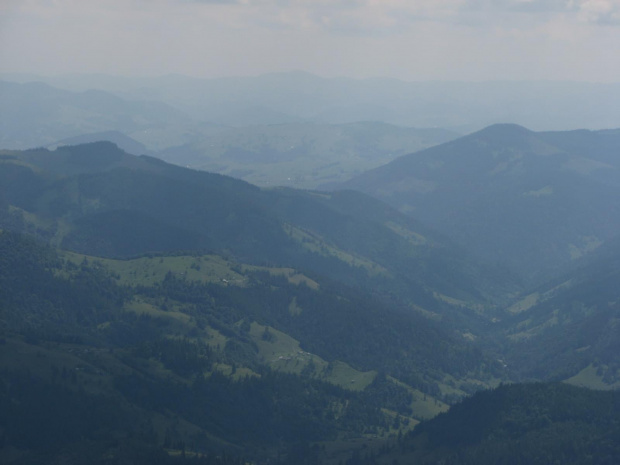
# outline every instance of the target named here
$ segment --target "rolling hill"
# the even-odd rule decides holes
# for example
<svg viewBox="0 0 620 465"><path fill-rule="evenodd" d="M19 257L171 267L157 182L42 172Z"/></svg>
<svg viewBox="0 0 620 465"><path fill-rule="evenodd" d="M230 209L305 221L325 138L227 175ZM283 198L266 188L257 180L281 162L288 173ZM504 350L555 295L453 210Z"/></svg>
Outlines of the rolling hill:
<svg viewBox="0 0 620 465"><path fill-rule="evenodd" d="M0 85L0 149L25 149L39 147L53 148L107 140L135 155L149 154L179 165L230 175L263 186L287 185L302 188L315 188L319 183L343 181L363 171L385 164L400 155L425 148L455 138L457 133L441 129L406 128L378 122L358 122L343 125L309 122L301 118L289 118L270 120L268 108L241 109L232 126L222 125L222 118L212 119L208 114L191 116L185 111L145 96L115 95L106 91L89 89L78 92L60 89L41 82L18 83L2 81Z"/></svg>
<svg viewBox="0 0 620 465"><path fill-rule="evenodd" d="M130 154L137 155L153 155L153 153L143 144L119 131L102 131L104 132L99 132L84 134L60 140L46 148L54 149L60 146L77 145L103 141L111 142L124 151Z"/></svg>
<svg viewBox="0 0 620 465"><path fill-rule="evenodd" d="M170 147L159 152L158 156L168 162L236 177L260 186L286 186L309 189L328 182L342 182L364 171L387 163L398 156L445 142L458 136L455 132L439 129L407 128L376 122L360 122L336 125L304 122L292 124L258 125L225 128L181 146Z"/></svg>

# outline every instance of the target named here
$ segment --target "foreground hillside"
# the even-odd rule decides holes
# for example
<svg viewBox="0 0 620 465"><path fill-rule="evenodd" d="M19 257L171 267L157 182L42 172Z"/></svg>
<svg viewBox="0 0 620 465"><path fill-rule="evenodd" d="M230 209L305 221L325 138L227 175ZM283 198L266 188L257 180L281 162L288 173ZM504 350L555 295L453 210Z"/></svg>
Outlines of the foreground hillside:
<svg viewBox="0 0 620 465"><path fill-rule="evenodd" d="M568 378L570 383L601 389L617 388L620 384L619 330L620 310L620 242L616 239L604 245L589 259L583 262L581 267L539 287L506 309L504 319L496 328L503 343L505 361L517 370L521 379L550 379L563 380Z"/></svg>
<svg viewBox="0 0 620 465"><path fill-rule="evenodd" d="M158 452L222 454L262 461L280 455L286 463L296 463L294 457L317 440L343 451L358 447L350 438L385 437L402 432L445 409L448 403L475 389L495 383L502 369L469 343L416 314L391 310L371 297L319 278L318 282L294 270L243 265L217 256L154 256L128 260L97 259L51 249L15 233L0 232L0 318L1 322L0 399L4 449L1 457L9 463L82 463L86 456L96 464L106 455L119 460L141 448L149 453L135 463L148 463ZM44 418L42 429L33 427L37 418Z"/></svg>
<svg viewBox="0 0 620 465"><path fill-rule="evenodd" d="M483 373L471 363L484 360L471 347L450 345L439 329L388 311L377 304L291 270L233 264L218 256L158 256L128 260L96 259L51 249L18 234L4 232L0 234L0 429L2 433L1 462L21 464L67 464L176 463L190 461L206 464L244 463L317 464L452 463L456 464L523 463L612 464L619 460L620 413L617 392L592 391L561 384L504 385L494 390L478 393L430 421L424 421L447 409L438 398L453 399L458 373L467 373L474 390L485 385L470 376ZM432 372L444 367L454 375L432 386L414 364L422 362ZM350 310L341 303L350 299ZM347 323L335 321L339 314ZM393 377L400 372L404 382Z"/></svg>
<svg viewBox="0 0 620 465"><path fill-rule="evenodd" d="M485 260L506 264L535 284L555 273L561 272L576 259L586 255L616 234L620 227L620 160L617 155L620 150L620 131L581 131L537 133L515 125L494 125L471 135L416 153L404 156L384 166L363 174L344 184L344 188L357 189L381 199L441 232Z"/></svg>
<svg viewBox="0 0 620 465"><path fill-rule="evenodd" d="M586 417L566 406L572 398L580 405L615 402L615 396L553 385L503 387L477 396L407 435L413 427L443 412L465 396L510 380L551 379L601 388L617 386L618 248L614 241L602 245L588 263L515 302L520 281L503 267L486 268L430 229L379 201L352 191L329 193L260 188L228 177L176 167L150 157L132 157L108 142L47 149L0 153L0 377L0 461L8 463L173 463L190 459L202 463L384 463L415 459L417 463L495 463L523 444L511 463L537 463L546 458L562 461L564 444L574 443L574 463L587 463L587 450L613 464L616 450L608 445L617 428L617 412ZM550 440L540 446L539 434Z"/></svg>
<svg viewBox="0 0 620 465"><path fill-rule="evenodd" d="M617 392L594 391L561 384L524 384L520 385L505 385L491 391L481 392L452 407L449 412L421 425L412 433L408 435L389 451L385 450L376 456L358 460L360 464L409 463L424 465L442 463L458 465L518 464L543 465L558 463L570 465L601 464L615 464L620 460L620 400Z"/></svg>

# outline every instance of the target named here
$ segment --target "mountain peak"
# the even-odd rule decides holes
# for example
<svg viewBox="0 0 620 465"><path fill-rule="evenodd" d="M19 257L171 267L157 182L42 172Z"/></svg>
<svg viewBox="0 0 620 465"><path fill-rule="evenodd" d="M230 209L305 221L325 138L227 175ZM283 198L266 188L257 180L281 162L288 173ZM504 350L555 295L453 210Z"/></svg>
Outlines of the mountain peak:
<svg viewBox="0 0 620 465"><path fill-rule="evenodd" d="M50 146L50 148L54 147L73 146L84 144L107 141L112 143L114 147L110 146L106 146L108 150L115 150L120 149L128 153L136 155L147 153L148 151L147 147L134 139L119 131L113 130L99 132L86 134L64 139Z"/></svg>
<svg viewBox="0 0 620 465"><path fill-rule="evenodd" d="M496 136L501 137L520 136L534 134L534 132L520 125L513 123L499 123L488 126L477 132L471 135L475 135Z"/></svg>
<svg viewBox="0 0 620 465"><path fill-rule="evenodd" d="M536 136L535 132L517 124L511 123L492 124L491 125L479 131L464 137L462 140L467 141L483 141L490 144L505 147L512 147L526 149L530 144L532 137Z"/></svg>
<svg viewBox="0 0 620 465"><path fill-rule="evenodd" d="M128 155L114 143L109 141L97 141L84 144L63 146L58 147L56 151L67 153L69 156L67 160L70 164L87 170L96 169L94 170L103 169L120 161Z"/></svg>

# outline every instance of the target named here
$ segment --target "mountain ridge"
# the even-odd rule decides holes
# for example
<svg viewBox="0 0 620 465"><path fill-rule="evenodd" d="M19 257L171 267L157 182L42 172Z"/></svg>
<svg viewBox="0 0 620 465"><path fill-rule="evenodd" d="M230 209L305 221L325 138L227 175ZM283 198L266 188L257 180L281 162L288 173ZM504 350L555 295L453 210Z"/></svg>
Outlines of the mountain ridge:
<svg viewBox="0 0 620 465"><path fill-rule="evenodd" d="M423 295L426 287L449 283L441 277L442 270L451 270L454 278L444 293L453 285L455 291L467 299L471 298L469 281L464 270L473 271L464 255L419 223L377 202L366 201L365 195L354 193L332 195L283 189L262 189L239 180L220 175L181 168L147 156L130 156L109 143L95 143L80 146L62 147L53 152L45 150L10 152L18 160L3 160L3 170L6 181L3 194L6 201L28 213L64 222L62 227L52 224L46 234L56 236L55 243L85 253L105 255L114 250L113 241L117 244L133 242L135 249L125 251L131 255L153 252L136 231L147 232L136 218L151 218L151 232L144 238L172 241L166 250L218 250L236 254L243 261L276 262L297 267L305 263L316 271L353 282L357 279L367 280L381 267L386 268L385 282L400 286L406 283ZM55 174L56 179L51 181L39 176L23 162ZM181 229L188 244L177 238L166 228ZM443 252L451 249L453 263ZM17 173L25 179L16 185ZM115 215L116 222L105 216ZM496 278L488 276L489 285Z"/></svg>
<svg viewBox="0 0 620 465"><path fill-rule="evenodd" d="M450 142L402 157L382 167L370 171L342 184L341 188L356 189L381 199L402 211L409 213L487 260L499 260L519 271L524 276L537 273L548 276L614 235L620 215L614 214L620 207L615 200L620 194L620 163L614 155L619 142L616 132L583 132L537 133L516 125L496 125ZM575 138L599 141L586 154L576 142ZM558 146L557 139L564 141Z"/></svg>

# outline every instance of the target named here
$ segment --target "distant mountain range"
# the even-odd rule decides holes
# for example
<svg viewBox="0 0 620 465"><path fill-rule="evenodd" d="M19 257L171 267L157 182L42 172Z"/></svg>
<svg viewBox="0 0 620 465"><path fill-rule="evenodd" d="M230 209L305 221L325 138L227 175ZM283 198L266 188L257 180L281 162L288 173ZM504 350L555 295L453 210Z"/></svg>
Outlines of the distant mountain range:
<svg viewBox="0 0 620 465"><path fill-rule="evenodd" d="M130 101L101 90L88 90L81 92L73 92L56 88L40 82L32 82L21 84L0 80L0 148L8 148L23 149L51 145L63 139L89 133L107 131L121 131L126 134L149 128L170 127L186 126L190 119L181 112L163 103L152 101Z"/></svg>
<svg viewBox="0 0 620 465"><path fill-rule="evenodd" d="M150 154L176 164L230 175L263 186L283 185L301 188L313 188L322 183L343 181L366 170L387 163L396 157L453 139L460 134L437 128L406 128L378 122L359 122L341 125L316 123L299 118L269 119L268 110L248 109L245 118L256 113L254 120L246 122L241 114L230 127L221 124L225 119L203 115L188 116L191 110L174 108L168 104L136 97L118 96L102 90L71 91L59 89L40 82L24 83L0 82L0 148L23 149L38 147L53 147L108 140L134 155Z"/></svg>
<svg viewBox="0 0 620 465"><path fill-rule="evenodd" d="M402 126L447 128L462 133L471 132L497 122L512 122L538 130L594 129L620 127L620 118L616 110L620 105L620 85L616 83L538 82L495 81L487 82L409 82L392 79L375 78L371 79L325 78L303 72L285 72L258 76L203 79L174 75L142 79L100 75L76 75L56 77L5 75L4 79L20 82L39 81L69 90L81 92L90 89L100 89L131 100L159 101L168 104L201 121L236 126L309 122L339 124L363 121L379 121Z"/></svg>
<svg viewBox="0 0 620 465"><path fill-rule="evenodd" d="M441 129L407 128L376 122L359 122L346 124L325 124L303 123L227 128L181 146L171 147L159 152L157 156L171 163L228 175L239 178L260 186L287 186L299 188L314 188L322 183L343 181L369 169L388 163L398 156L432 146L459 137L456 133Z"/></svg>
<svg viewBox="0 0 620 465"><path fill-rule="evenodd" d="M620 130L598 131L534 132L516 125L495 125L478 132L429 149L401 157L386 165L367 172L343 184L341 188L356 189L381 199L441 232L486 261L505 264L532 282L561 271L573 261L587 254L618 233L620 224Z"/></svg>
<svg viewBox="0 0 620 465"><path fill-rule="evenodd" d="M6 75L0 86L0 148L19 149L56 146L63 143L95 142L94 136L115 131L135 140L128 152L138 154L148 153L174 163L230 175L262 186L283 185L301 188L315 188L321 184L342 182L362 172L385 164L398 156L418 151L497 122L514 122L537 130L620 127L616 110L620 105L620 88L614 84L523 82L458 83L454 82L408 82L386 79L327 79L305 73L277 73L249 78L204 79L173 76L145 79L84 75L57 77ZM141 144L147 149L134 153L137 144Z"/></svg>

